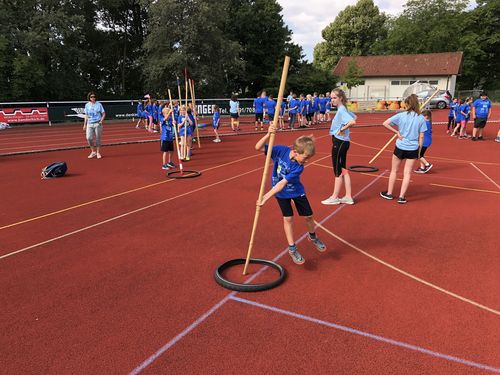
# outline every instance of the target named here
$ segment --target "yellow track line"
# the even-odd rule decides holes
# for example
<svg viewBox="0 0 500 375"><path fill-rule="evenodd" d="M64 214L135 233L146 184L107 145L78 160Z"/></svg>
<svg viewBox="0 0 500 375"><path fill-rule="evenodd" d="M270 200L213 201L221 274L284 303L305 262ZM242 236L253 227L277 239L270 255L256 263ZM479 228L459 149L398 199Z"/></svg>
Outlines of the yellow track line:
<svg viewBox="0 0 500 375"><path fill-rule="evenodd" d="M147 185L137 188L105 197L86 202L76 205L42 215L17 222L0 227L0 230L6 229L12 227L30 222L48 217L72 210L78 208L104 201L117 197L138 191L173 181L174 180L165 180L159 182ZM258 156L260 156L260 154L254 155L219 165L202 170L202 172L206 172L210 170L218 168L251 158Z"/></svg>
<svg viewBox="0 0 500 375"><path fill-rule="evenodd" d="M441 187L448 188L463 190L472 191L483 192L487 193L500 194L500 191L495 191L479 189L469 188L457 186L447 185L438 184L430 183L430 185L435 186Z"/></svg>
<svg viewBox="0 0 500 375"><path fill-rule="evenodd" d="M314 223L319 227L336 239L352 248L358 252L393 270L406 276L416 281L439 291L462 301L468 303L486 311L490 312L497 315L500 315L500 311L494 309L478 303L474 301L461 296L438 286L420 278L409 273L366 252L342 238L338 236L317 222Z"/></svg>

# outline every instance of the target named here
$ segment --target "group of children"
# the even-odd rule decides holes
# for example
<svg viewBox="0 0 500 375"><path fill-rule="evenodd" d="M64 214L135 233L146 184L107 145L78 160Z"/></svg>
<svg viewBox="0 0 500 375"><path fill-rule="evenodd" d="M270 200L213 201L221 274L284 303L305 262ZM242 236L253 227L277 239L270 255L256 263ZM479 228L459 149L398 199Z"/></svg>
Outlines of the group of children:
<svg viewBox="0 0 500 375"><path fill-rule="evenodd" d="M486 92L481 92L480 97L473 102L472 98L470 97L463 99L454 98L450 104L449 114L448 115L447 134L451 133L451 137L458 136L458 139L466 139L471 138L472 141L484 140L483 131L491 112L491 102L488 97ZM471 136L468 135L466 130L467 124L472 115L474 122L472 134ZM497 140L500 141L500 140L497 135Z"/></svg>

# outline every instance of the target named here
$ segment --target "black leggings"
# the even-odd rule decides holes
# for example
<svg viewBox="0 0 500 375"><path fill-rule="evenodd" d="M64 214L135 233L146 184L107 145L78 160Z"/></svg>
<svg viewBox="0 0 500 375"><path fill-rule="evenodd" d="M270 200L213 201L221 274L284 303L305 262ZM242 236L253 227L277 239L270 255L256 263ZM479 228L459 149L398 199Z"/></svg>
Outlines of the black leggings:
<svg viewBox="0 0 500 375"><path fill-rule="evenodd" d="M333 170L336 178L342 175L342 169L347 169L346 162L347 152L350 146L350 141L344 141L339 139L332 135L332 153L331 151L332 158Z"/></svg>
<svg viewBox="0 0 500 375"><path fill-rule="evenodd" d="M448 119L447 130L450 130L450 125L452 130L455 128L456 124L455 120L453 116L451 118L449 115Z"/></svg>

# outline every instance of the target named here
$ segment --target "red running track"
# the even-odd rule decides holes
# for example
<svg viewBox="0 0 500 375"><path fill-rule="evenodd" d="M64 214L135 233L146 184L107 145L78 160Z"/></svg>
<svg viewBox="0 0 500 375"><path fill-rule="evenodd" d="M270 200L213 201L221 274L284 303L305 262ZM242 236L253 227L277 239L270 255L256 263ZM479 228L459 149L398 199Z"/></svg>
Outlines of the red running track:
<svg viewBox="0 0 500 375"><path fill-rule="evenodd" d="M329 158L330 140L326 130L315 131L319 150L302 177L317 220L325 227L316 231L329 247L326 253L318 253L303 237L305 226L295 217L297 243L307 262L301 267L294 265L286 254L280 212L273 201L262 208L253 256L279 260L290 274L284 284L273 290L252 294L231 294L213 281L213 271L221 262L246 255L264 157L252 150L259 135L228 137L220 144L209 142L196 152L188 168L204 172L201 177L188 180L165 180L157 144L135 144L107 148L103 160L88 160L82 149L1 157L2 170L0 228L1 340L4 373L119 373L132 372L180 374L331 373L356 374L392 373L475 374L500 371L500 295L496 292L499 280L498 225L500 162L497 142L462 142L437 131L427 156L436 165L429 174L413 176L406 207L381 199L377 193L386 187L391 155L387 150L375 163L381 170L373 174L351 174L357 203L353 206L323 206L319 202L331 194L333 181ZM348 164L365 164L391 136L379 128L360 128L353 131ZM66 160L70 168L67 177L55 180L39 180L39 169L53 160ZM289 132L277 134L277 143L290 144L297 134ZM271 278L267 269L258 280Z"/></svg>

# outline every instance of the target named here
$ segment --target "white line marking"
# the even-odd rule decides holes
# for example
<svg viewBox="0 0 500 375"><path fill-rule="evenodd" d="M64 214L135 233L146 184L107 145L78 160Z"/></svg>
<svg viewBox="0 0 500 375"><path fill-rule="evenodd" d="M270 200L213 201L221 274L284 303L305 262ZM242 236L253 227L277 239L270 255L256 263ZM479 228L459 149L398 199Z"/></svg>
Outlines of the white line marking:
<svg viewBox="0 0 500 375"><path fill-rule="evenodd" d="M474 164L471 162L470 164L477 170L485 177L496 186L497 189L500 189L500 186L492 179L487 175L480 169Z"/></svg>
<svg viewBox="0 0 500 375"><path fill-rule="evenodd" d="M365 337L399 347L426 354L431 356L449 361L458 363L497 373L500 373L500 369L488 365L475 362L430 350L422 347L395 340L356 329L322 320L312 317L271 306L245 299L234 296L228 296L231 300L257 307L267 310L314 323L336 329L345 332Z"/></svg>

